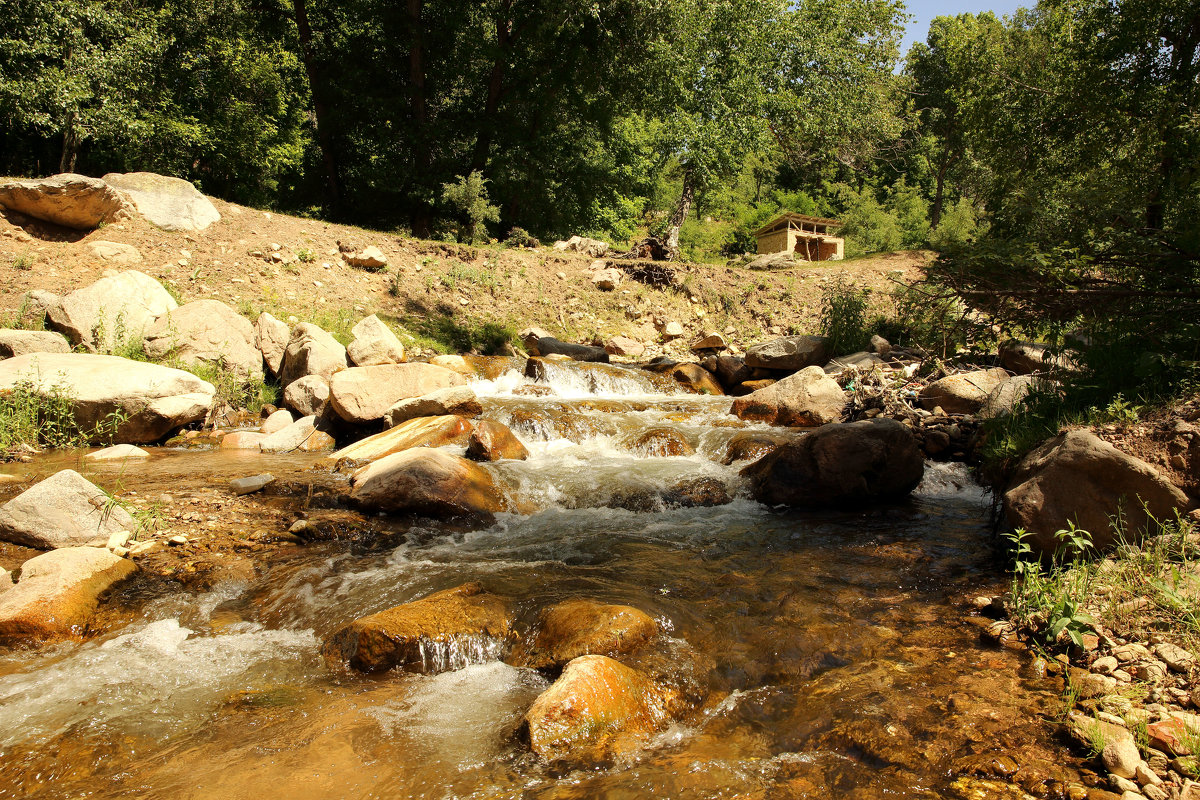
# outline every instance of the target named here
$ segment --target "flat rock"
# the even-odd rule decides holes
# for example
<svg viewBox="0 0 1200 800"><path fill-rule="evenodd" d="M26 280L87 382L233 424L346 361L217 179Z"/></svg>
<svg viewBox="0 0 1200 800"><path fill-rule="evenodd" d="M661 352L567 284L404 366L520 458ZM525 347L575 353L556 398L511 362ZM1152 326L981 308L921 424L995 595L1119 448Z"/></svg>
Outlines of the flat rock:
<svg viewBox="0 0 1200 800"><path fill-rule="evenodd" d="M64 334L73 345L81 345L91 351L110 351L121 344L141 341L146 330L158 317L177 308L178 304L158 281L135 269L105 276L89 286L71 292L59 299L59 303L48 310L49 325Z"/></svg>
<svg viewBox="0 0 1200 800"><path fill-rule="evenodd" d="M102 180L128 197L138 212L153 225L167 231L202 231L221 218L213 204L189 182L183 179L146 172L108 173Z"/></svg>
<svg viewBox="0 0 1200 800"><path fill-rule="evenodd" d="M13 181L0 184L0 206L43 221L78 230L88 230L129 215L130 206L121 195L102 180L71 173L64 173L43 179Z"/></svg>
<svg viewBox="0 0 1200 800"><path fill-rule="evenodd" d="M483 413L483 407L474 391L467 386L453 386L444 389L440 389L423 396L403 399L387 410L385 418L389 426L395 426L414 418L451 415L475 418Z"/></svg>
<svg viewBox="0 0 1200 800"><path fill-rule="evenodd" d="M760 421L779 426L812 427L838 421L843 417L848 398L837 382L828 376L821 367L811 366L772 384L735 399L730 412L742 419Z"/></svg>
<svg viewBox="0 0 1200 800"><path fill-rule="evenodd" d="M129 459L139 459L148 458L150 454L145 450L132 444L119 444L84 455L83 460L89 462L123 461Z"/></svg>
<svg viewBox="0 0 1200 800"><path fill-rule="evenodd" d="M552 337L542 337L537 339L530 352L535 355L545 356L556 355L563 355L577 361L606 363L610 361L609 355L603 347L598 347L564 342Z"/></svg>
<svg viewBox="0 0 1200 800"><path fill-rule="evenodd" d="M637 357L642 355L645 351L645 345L639 341L625 336L614 336L606 342L604 349L611 355L630 357Z"/></svg>
<svg viewBox="0 0 1200 800"><path fill-rule="evenodd" d="M418 447L441 447L449 445L465 445L473 428L472 423L457 415L443 415L434 417L420 417L408 420L395 427L353 443L332 454L329 458L336 461L346 458L356 462L369 462L397 452Z"/></svg>
<svg viewBox="0 0 1200 800"><path fill-rule="evenodd" d="M229 485L230 489L234 494L239 496L253 493L259 491L273 483L276 478L268 472L255 475L230 480Z"/></svg>
<svg viewBox="0 0 1200 800"><path fill-rule="evenodd" d="M45 396L65 392L71 401L74 417L81 430L89 433L116 414L123 418L112 435L112 441L118 443L144 443L158 441L172 431L205 418L212 406L215 388L191 373L159 365L112 356L76 353L64 354L38 353L0 361L0 391L11 388L18 382L30 380L35 391ZM93 437L97 442L106 440L111 429L106 425Z"/></svg>
<svg viewBox="0 0 1200 800"><path fill-rule="evenodd" d="M96 538L107 539L112 533L135 530L137 524L124 508L112 501L102 490L75 471L70 469L61 471L29 488L0 507L0 539L40 549L80 546Z"/></svg>
<svg viewBox="0 0 1200 800"><path fill-rule="evenodd" d="M615 657L632 652L646 643L658 633L658 625L649 615L638 609L624 605L605 604L591 599L573 598L556 604L542 613L536 628L536 634L527 645L518 645L508 661L514 665L531 668L561 667L579 656L594 654Z"/></svg>
<svg viewBox="0 0 1200 800"><path fill-rule="evenodd" d="M795 267L796 263L791 252L780 252L776 253L761 254L746 264L746 268L751 270L762 271L791 269Z"/></svg>
<svg viewBox="0 0 1200 800"><path fill-rule="evenodd" d="M282 360L279 375L281 385L285 387L297 379L309 375L317 375L329 382L335 372L345 369L348 365L346 350L333 336L316 325L309 323L299 323L292 330Z"/></svg>
<svg viewBox="0 0 1200 800"><path fill-rule="evenodd" d="M723 335L715 331L711 331L702 334L692 341L689 348L693 351L722 350L727 348L727 343Z"/></svg>
<svg viewBox="0 0 1200 800"><path fill-rule="evenodd" d="M328 381L319 375L306 375L295 380L288 384L284 390L283 397L284 405L301 416L315 416L319 418L323 418L329 405L330 389Z"/></svg>
<svg viewBox="0 0 1200 800"><path fill-rule="evenodd" d="M71 345L62 334L49 331L41 331L0 329L0 359L10 358L31 353L70 353Z"/></svg>
<svg viewBox="0 0 1200 800"><path fill-rule="evenodd" d="M347 354L350 362L356 366L366 366L405 362L405 353L403 345L389 327L373 314L363 319L352 328L354 339L347 348Z"/></svg>
<svg viewBox="0 0 1200 800"><path fill-rule="evenodd" d="M94 240L87 243L89 250L94 257L103 262L118 266L132 266L140 263L144 260L137 248L129 244L100 240Z"/></svg>
<svg viewBox="0 0 1200 800"><path fill-rule="evenodd" d="M137 568L133 562L115 555L103 548L87 547L66 547L36 556L22 564L20 582L0 596L0 641L44 641L83 634L97 607L100 596L114 584L135 572Z"/></svg>
<svg viewBox="0 0 1200 800"><path fill-rule="evenodd" d="M267 438L267 434L253 431L234 431L223 436L220 441L220 450L248 450L256 452L261 451L261 443Z"/></svg>
<svg viewBox="0 0 1200 800"><path fill-rule="evenodd" d="M528 450L512 432L508 427L494 420L484 419L476 422L469 436L465 456L471 460L483 462L490 462L504 459L525 460L530 456Z"/></svg>
<svg viewBox="0 0 1200 800"><path fill-rule="evenodd" d="M745 362L748 366L776 370L796 371L811 366L824 365L830 358L829 348L830 342L829 337L810 335L798 335L779 338L749 347L745 356Z"/></svg>
<svg viewBox="0 0 1200 800"><path fill-rule="evenodd" d="M369 510L423 514L436 517L487 516L507 510L508 502L489 472L474 462L434 448L413 448L385 456L354 473L351 479L351 499L361 507Z"/></svg>
<svg viewBox="0 0 1200 800"><path fill-rule="evenodd" d="M479 583L472 582L356 620L340 628L328 637L323 647L324 657L332 664L343 664L360 671L375 672L396 668L411 672L432 673L461 668L502 650L513 636L508 601L484 590ZM472 650L480 657L472 659Z"/></svg>
<svg viewBox="0 0 1200 800"><path fill-rule="evenodd" d="M404 399L427 395L437 390L466 384L462 375L446 369L425 363L405 363L350 368L334 374L330 382L330 402L333 409L342 419L355 424L366 424L382 419L397 402Z"/></svg>
<svg viewBox="0 0 1200 800"><path fill-rule="evenodd" d="M223 302L203 298L186 304L159 316L145 331L145 352L151 359L160 360L176 357L187 364L221 365L251 379L261 380L264 375L262 353L256 344L254 325Z"/></svg>
<svg viewBox="0 0 1200 800"><path fill-rule="evenodd" d="M272 376L279 376L285 352L291 337L291 331L286 324L267 312L262 312L254 323L255 343L262 355L267 368Z"/></svg>
<svg viewBox="0 0 1200 800"><path fill-rule="evenodd" d="M1002 367L983 370L978 370L947 376L924 387L919 395L919 400L923 408L931 410L940 406L947 414L972 414L980 410L992 391L1011 376Z"/></svg>
<svg viewBox="0 0 1200 800"><path fill-rule="evenodd" d="M283 429L267 436L258 443L262 453L308 452L320 452L334 449L335 443L333 437L318 428L316 416L305 416Z"/></svg>

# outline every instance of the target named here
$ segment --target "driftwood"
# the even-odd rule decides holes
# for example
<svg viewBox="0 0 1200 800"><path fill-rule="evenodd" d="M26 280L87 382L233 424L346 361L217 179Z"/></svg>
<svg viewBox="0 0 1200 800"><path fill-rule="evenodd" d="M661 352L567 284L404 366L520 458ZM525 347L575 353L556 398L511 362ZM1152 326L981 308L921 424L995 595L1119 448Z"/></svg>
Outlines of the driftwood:
<svg viewBox="0 0 1200 800"><path fill-rule="evenodd" d="M677 260L678 252L673 252L666 244L656 237L651 236L635 243L629 252L617 255L616 258L631 260L645 260L662 261Z"/></svg>
<svg viewBox="0 0 1200 800"><path fill-rule="evenodd" d="M615 261L610 262L611 266L621 270L630 277L644 284L659 288L678 288L679 284L674 270L659 263L642 261L626 262Z"/></svg>

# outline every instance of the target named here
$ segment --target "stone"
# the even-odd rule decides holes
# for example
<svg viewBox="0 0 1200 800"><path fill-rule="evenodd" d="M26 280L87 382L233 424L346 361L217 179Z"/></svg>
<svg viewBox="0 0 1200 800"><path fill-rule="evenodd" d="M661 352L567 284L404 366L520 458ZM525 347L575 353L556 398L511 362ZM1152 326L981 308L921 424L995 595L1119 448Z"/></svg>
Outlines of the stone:
<svg viewBox="0 0 1200 800"><path fill-rule="evenodd" d="M71 352L71 346L65 337L58 333L47 331L0 329L0 360L33 353L67 353Z"/></svg>
<svg viewBox="0 0 1200 800"><path fill-rule="evenodd" d="M619 287L623 278L623 274L621 270L614 268L605 268L596 271L593 275L591 280L594 287L602 291L612 291Z"/></svg>
<svg viewBox="0 0 1200 800"><path fill-rule="evenodd" d="M348 366L346 349L330 334L314 324L308 323L299 323L292 330L282 360L279 375L281 385L285 387L294 381L307 375L317 375L328 382L337 371L344 370Z"/></svg>
<svg viewBox="0 0 1200 800"><path fill-rule="evenodd" d="M1008 340L999 346L998 354L1002 366L1007 370L1017 375L1025 375L1045 372L1057 367L1073 367L1070 359L1061 355L1055 355L1050 345L1043 343L1014 340Z"/></svg>
<svg viewBox="0 0 1200 800"><path fill-rule="evenodd" d="M518 645L508 661L516 666L539 669L561 667L579 656L592 654L616 657L635 651L658 634L658 626L654 619L641 610L625 605L605 604L592 599L573 598L555 604L541 614L532 641Z"/></svg>
<svg viewBox="0 0 1200 800"><path fill-rule="evenodd" d="M922 407L928 410L941 407L946 414L973 414L981 408L991 392L999 385L1010 377L1005 369L994 368L985 370L978 370L947 376L926 386L919 394L919 400Z"/></svg>
<svg viewBox="0 0 1200 800"><path fill-rule="evenodd" d="M781 433L750 431L742 431L734 435L728 442L725 454L721 463L730 465L737 461L746 460L757 460L784 444L794 439L793 435Z"/></svg>
<svg viewBox="0 0 1200 800"><path fill-rule="evenodd" d="M848 398L836 381L826 375L821 367L811 366L766 387L737 398L734 402L730 412L742 419L760 421L779 426L812 427L838 421L842 418Z"/></svg>
<svg viewBox="0 0 1200 800"><path fill-rule="evenodd" d="M533 355L543 356L543 357L557 354L566 356L576 361L606 363L610 362L609 355L604 348L564 342L552 337L542 337L537 339L530 351Z"/></svg>
<svg viewBox="0 0 1200 800"><path fill-rule="evenodd" d="M118 444L84 455L83 460L87 462L98 462L121 461L129 459L141 459L150 457L150 453L139 447L129 444Z"/></svg>
<svg viewBox="0 0 1200 800"><path fill-rule="evenodd" d="M44 396L67 393L77 426L95 441L111 441L117 443L153 443L184 425L204 420L212 406L216 388L190 373L168 367L111 356L78 353L62 354L38 353L0 361L0 391L10 389L19 382L31 380L34 391ZM114 431L109 422L117 422Z"/></svg>
<svg viewBox="0 0 1200 800"><path fill-rule="evenodd" d="M675 429L663 426L646 429L641 432L635 432L627 437L622 442L622 446L627 450L643 457L664 457L687 456L694 454L695 450L689 442Z"/></svg>
<svg viewBox="0 0 1200 800"><path fill-rule="evenodd" d="M1153 648L1154 654L1165 663L1171 671L1183 674L1188 674L1195 665L1195 658L1186 650L1174 644L1163 642Z"/></svg>
<svg viewBox="0 0 1200 800"><path fill-rule="evenodd" d="M67 547L41 554L24 562L21 568L21 580L12 588L0 595L0 641L9 643L32 640L39 643L58 638L83 635L97 608L99 599L106 590L136 571L136 565L102 548L88 547Z"/></svg>
<svg viewBox="0 0 1200 800"><path fill-rule="evenodd" d="M839 377L849 369L856 369L862 372L869 372L874 369L886 367L886 361L877 354L863 351L832 359L824 365L824 371L832 377Z"/></svg>
<svg viewBox="0 0 1200 800"><path fill-rule="evenodd" d="M732 499L724 483L717 478L701 477L680 481L662 492L660 496L665 507L672 508L714 507L731 503Z"/></svg>
<svg viewBox="0 0 1200 800"><path fill-rule="evenodd" d="M330 389L329 384L326 379L318 375L306 375L288 384L284 390L283 397L284 405L301 416L312 416L323 418L329 405Z"/></svg>
<svg viewBox="0 0 1200 800"><path fill-rule="evenodd" d="M1087 430L1075 430L1062 433L1033 450L1020 462L1003 497L1004 511L1011 526L1024 528L1032 534L1028 542L1041 554L1052 555L1060 545L1054 534L1072 523L1091 534L1093 546L1102 553L1117 542L1110 520L1120 515L1124 518L1126 539L1137 542L1158 528L1149 516L1159 520L1172 519L1176 511L1191 508L1187 496L1149 464L1122 452Z"/></svg>
<svg viewBox="0 0 1200 800"><path fill-rule="evenodd" d="M385 415L386 421L390 428L414 418L452 415L475 418L483 414L483 407L474 391L466 386L451 386L422 396L403 399L388 409Z"/></svg>
<svg viewBox="0 0 1200 800"><path fill-rule="evenodd" d="M269 473L263 473L255 475L230 480L229 485L230 489L235 495L240 496L257 492L270 485L275 481L275 477Z"/></svg>
<svg viewBox="0 0 1200 800"><path fill-rule="evenodd" d="M42 179L12 181L0 184L0 206L36 219L78 230L89 230L129 215L130 206L120 194L101 180L72 173L65 173Z"/></svg>
<svg viewBox="0 0 1200 800"><path fill-rule="evenodd" d="M892 349L891 343L885 338L877 334L871 336L868 351L883 355L888 355Z"/></svg>
<svg viewBox="0 0 1200 800"><path fill-rule="evenodd" d="M429 364L445 368L468 377L473 377L475 374L474 368L470 365L462 355L439 355L429 359Z"/></svg>
<svg viewBox="0 0 1200 800"><path fill-rule="evenodd" d="M291 331L286 324L267 312L262 312L254 324L255 344L261 353L269 373L273 376L279 376L285 352L291 337Z"/></svg>
<svg viewBox="0 0 1200 800"><path fill-rule="evenodd" d="M807 435L782 445L764 457L741 470L741 475L749 479L751 495L763 504L805 507L849 507L904 499L915 489L923 477L924 460L910 429L893 420L881 418L850 423L826 425Z"/></svg>
<svg viewBox="0 0 1200 800"><path fill-rule="evenodd" d="M351 499L364 509L378 511L415 513L437 517L475 516L487 517L508 509L508 502L488 471L468 459L451 455L443 450L423 447L404 450L383 457L354 473L351 479Z"/></svg>
<svg viewBox="0 0 1200 800"><path fill-rule="evenodd" d="M309 415L302 418L283 429L262 439L259 444L262 453L308 452L319 452L333 449L335 444L333 437L317 428L317 417Z"/></svg>
<svg viewBox="0 0 1200 800"><path fill-rule="evenodd" d="M744 382L752 379L753 368L746 365L744 358L732 356L717 356L715 373L722 386L729 392Z"/></svg>
<svg viewBox="0 0 1200 800"><path fill-rule="evenodd" d="M796 371L811 366L822 365L829 361L830 338L822 336L799 335L778 338L747 348L745 362L748 366L766 369Z"/></svg>
<svg viewBox="0 0 1200 800"><path fill-rule="evenodd" d="M423 396L440 389L465 385L463 376L450 370L425 363L404 363L349 368L334 374L330 382L330 404L334 411L345 421L355 424L366 424L382 419L398 401Z"/></svg>
<svg viewBox="0 0 1200 800"><path fill-rule="evenodd" d="M569 662L558 679L535 700L525 717L531 749L538 755L548 760L594 754L598 756L630 747L627 740L647 737L668 723L674 710L681 704L677 693L660 686L636 671L605 655L583 655Z"/></svg>
<svg viewBox="0 0 1200 800"><path fill-rule="evenodd" d="M471 663L470 652L473 648L482 655L503 649L513 637L508 600L486 591L478 582L471 582L358 619L338 629L327 638L321 650L328 663L367 672L378 672L394 668L417 673L435 673L464 667ZM454 651L467 652L455 657Z"/></svg>
<svg viewBox="0 0 1200 800"><path fill-rule="evenodd" d="M138 525L124 508L109 498L104 491L73 470L67 469L35 484L0 507L0 539L40 549L80 546L95 538L106 539L115 532L135 529Z"/></svg>
<svg viewBox="0 0 1200 800"><path fill-rule="evenodd" d="M608 244L602 241L575 235L564 241L560 240L553 245L553 249L562 252L572 251L582 253L594 258L602 258L608 254L610 249Z"/></svg>
<svg viewBox="0 0 1200 800"><path fill-rule="evenodd" d="M1109 675L1118 668L1119 664L1116 658L1109 656L1103 656L1095 660L1091 666L1091 671L1098 674L1105 675Z"/></svg>
<svg viewBox="0 0 1200 800"><path fill-rule="evenodd" d="M522 343L526 350L534 355L538 355L536 348L538 340L544 338L554 338L550 332L537 326L532 326L523 330L518 333L518 338Z"/></svg>
<svg viewBox="0 0 1200 800"><path fill-rule="evenodd" d="M222 218L212 203L189 182L183 179L146 172L108 173L102 180L128 197L138 212L151 224L166 231L190 232L203 230Z"/></svg>
<svg viewBox="0 0 1200 800"><path fill-rule="evenodd" d="M289 411L281 409L270 414L263 422L260 428L260 433L268 435L274 433L285 428L294 422L294 419Z"/></svg>
<svg viewBox="0 0 1200 800"><path fill-rule="evenodd" d="M160 316L177 308L177 303L158 281L136 269L105 276L89 286L73 291L62 297L57 305L48 310L50 327L64 334L73 345L81 345L90 351L109 351L127 342L140 342L146 329Z"/></svg>
<svg viewBox="0 0 1200 800"><path fill-rule="evenodd" d="M456 414L443 416L414 418L390 429L355 442L332 454L329 458L334 462L347 458L354 462L368 462L405 450L418 447L441 447L449 445L466 445L474 425Z"/></svg>
<svg viewBox="0 0 1200 800"><path fill-rule="evenodd" d="M350 362L356 366L366 366L404 362L405 356L404 347L389 327L373 314L363 319L352 328L354 339L347 348L347 354Z"/></svg>
<svg viewBox="0 0 1200 800"><path fill-rule="evenodd" d="M669 321L662 327L661 334L664 341L668 341L682 337L686 333L683 327L678 321Z"/></svg>
<svg viewBox="0 0 1200 800"><path fill-rule="evenodd" d="M118 266L132 266L140 263L144 260L137 248L129 244L100 240L88 241L88 247L93 256L101 261Z"/></svg>
<svg viewBox="0 0 1200 800"><path fill-rule="evenodd" d="M1146 764L1143 762L1138 764L1135 770L1135 779L1141 786L1157 786L1163 783L1162 779Z"/></svg>
<svg viewBox="0 0 1200 800"><path fill-rule="evenodd" d="M714 375L696 363L684 363L676 366L669 373L670 377L693 393L718 396L725 393L723 388Z"/></svg>
<svg viewBox="0 0 1200 800"><path fill-rule="evenodd" d="M526 460L529 456L528 450L512 432L508 427L497 421L485 419L477 421L469 436L465 456L473 461L490 462L504 459L517 460Z"/></svg>
<svg viewBox="0 0 1200 800"><path fill-rule="evenodd" d="M1030 375L1018 375L1008 378L996 385L987 396L977 413L980 418L989 419L1011 414L1019 405L1033 390L1048 385L1046 380Z"/></svg>
<svg viewBox="0 0 1200 800"><path fill-rule="evenodd" d="M254 325L227 305L217 300L203 299L185 304L158 317L145 331L144 346L146 354L153 360L164 360L170 357L178 358L187 364L219 365L251 380L262 380L264 375L262 352L256 344Z"/></svg>
<svg viewBox="0 0 1200 800"><path fill-rule="evenodd" d="M19 308L21 312L18 321L23 325L32 325L38 327L44 326L47 322L47 317L50 309L57 306L61 301L61 297L49 291L39 289L35 289L26 292L22 297Z"/></svg>
<svg viewBox="0 0 1200 800"><path fill-rule="evenodd" d="M611 355L636 358L642 355L646 350L645 345L637 340L624 336L614 336L606 342L604 349Z"/></svg>
<svg viewBox="0 0 1200 800"><path fill-rule="evenodd" d="M376 246L372 245L366 247L359 251L343 253L342 257L349 266L372 271L385 269L388 263L387 256Z"/></svg>
<svg viewBox="0 0 1200 800"><path fill-rule="evenodd" d="M714 331L710 331L700 335L692 341L689 347L694 352L712 350L722 350L727 349L728 345L724 337L718 332Z"/></svg>
<svg viewBox="0 0 1200 800"><path fill-rule="evenodd" d="M267 438L268 434L251 431L236 431L227 434L221 438L219 447L223 450L250 450L256 452L260 452L262 442Z"/></svg>
<svg viewBox="0 0 1200 800"><path fill-rule="evenodd" d="M747 269L759 271L774 270L791 269L795 267L795 262L792 253L788 252L779 252L764 254L758 256L746 264Z"/></svg>

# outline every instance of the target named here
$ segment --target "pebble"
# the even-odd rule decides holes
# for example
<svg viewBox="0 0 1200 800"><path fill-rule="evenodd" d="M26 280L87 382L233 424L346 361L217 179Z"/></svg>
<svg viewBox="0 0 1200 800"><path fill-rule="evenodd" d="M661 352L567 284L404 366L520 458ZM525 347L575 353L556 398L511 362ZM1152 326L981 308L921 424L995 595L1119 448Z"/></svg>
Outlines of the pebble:
<svg viewBox="0 0 1200 800"><path fill-rule="evenodd" d="M136 556L146 554L159 547L159 541L144 541L135 543L128 548L128 556Z"/></svg>
<svg viewBox="0 0 1200 800"><path fill-rule="evenodd" d="M176 534L167 539L168 544L177 546L187 544L188 540L186 536L182 534Z"/></svg>
<svg viewBox="0 0 1200 800"><path fill-rule="evenodd" d="M1109 782L1115 791L1122 793L1122 798L1126 794L1132 793L1140 796L1140 789L1138 785L1130 780L1114 774L1109 776Z"/></svg>
<svg viewBox="0 0 1200 800"><path fill-rule="evenodd" d="M263 473L257 475L234 479L230 481L230 489L237 495L244 495L259 491L275 481L274 476L268 473Z"/></svg>
<svg viewBox="0 0 1200 800"><path fill-rule="evenodd" d="M1095 661L1091 667L1091 672L1103 675L1110 675L1118 668L1119 663L1115 657L1111 656L1103 656Z"/></svg>
<svg viewBox="0 0 1200 800"><path fill-rule="evenodd" d="M1160 785L1163 781L1147 764L1139 764L1135 772L1135 778L1139 784L1143 786L1150 785Z"/></svg>

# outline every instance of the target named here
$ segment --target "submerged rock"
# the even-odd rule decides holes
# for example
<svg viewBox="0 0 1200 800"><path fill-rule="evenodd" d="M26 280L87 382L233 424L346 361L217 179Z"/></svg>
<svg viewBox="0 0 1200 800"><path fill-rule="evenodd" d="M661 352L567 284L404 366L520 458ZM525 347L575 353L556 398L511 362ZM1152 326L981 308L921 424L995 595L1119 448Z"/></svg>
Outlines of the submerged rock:
<svg viewBox="0 0 1200 800"><path fill-rule="evenodd" d="M750 481L752 496L761 503L807 507L842 506L899 500L910 494L923 478L924 460L912 434L906 427L890 419L875 419L852 423L827 425L794 441L786 443L740 472Z"/></svg>
<svg viewBox="0 0 1200 800"><path fill-rule="evenodd" d="M44 640L83 634L97 607L99 596L114 584L136 571L136 564L102 548L86 547L67 547L36 556L22 564L20 581L12 588L0 595L0 641Z"/></svg>
<svg viewBox="0 0 1200 800"><path fill-rule="evenodd" d="M730 503L732 499L724 483L718 479L709 477L702 477L683 481L664 491L661 496L663 504L669 508L713 507Z"/></svg>
<svg viewBox="0 0 1200 800"><path fill-rule="evenodd" d="M756 460L771 452L780 446L794 439L794 435L779 433L752 431L744 431L736 434L729 440L726 451L721 463L725 465L730 465L737 461L752 459Z"/></svg>
<svg viewBox="0 0 1200 800"><path fill-rule="evenodd" d="M468 665L498 658L507 647L513 635L508 600L487 592L476 582L470 582L354 621L340 628L328 637L322 651L327 661L365 672L375 672L396 668L411 672L434 673L463 668Z"/></svg>
<svg viewBox="0 0 1200 800"><path fill-rule="evenodd" d="M468 459L451 455L440 449L415 448L385 456L355 473L351 479L351 498L361 507L372 510L426 514L438 517L489 515L507 510L508 502L488 471Z"/></svg>
<svg viewBox="0 0 1200 800"><path fill-rule="evenodd" d="M69 469L61 471L29 488L0 507L0 539L41 549L79 546L97 538L107 538L115 533L134 530L137 526L130 514L101 490L77 472Z"/></svg>
<svg viewBox="0 0 1200 800"><path fill-rule="evenodd" d="M526 460L529 456L529 451L512 432L508 427L496 421L484 419L476 422L467 442L466 456L474 461L487 462L505 459Z"/></svg>
<svg viewBox="0 0 1200 800"><path fill-rule="evenodd" d="M514 665L535 668L560 667L579 656L597 654L613 657L633 651L646 643L658 633L658 625L649 615L631 606L606 604L590 599L574 598L559 603L544 611L538 621L536 634L528 645L518 645L508 661Z"/></svg>
<svg viewBox="0 0 1200 800"><path fill-rule="evenodd" d="M664 426L660 426L632 434L622 441L622 447L642 457L667 457L688 456L694 454L695 450L689 442L675 429Z"/></svg>
<svg viewBox="0 0 1200 800"><path fill-rule="evenodd" d="M814 427L838 421L842 418L848 397L835 380L826 375L822 367L810 366L784 379L735 400L730 411L741 419L760 421L779 426Z"/></svg>
<svg viewBox="0 0 1200 800"><path fill-rule="evenodd" d="M128 444L119 444L90 453L83 456L83 461L92 462L123 461L131 458L136 459L149 458L149 452L139 447Z"/></svg>

